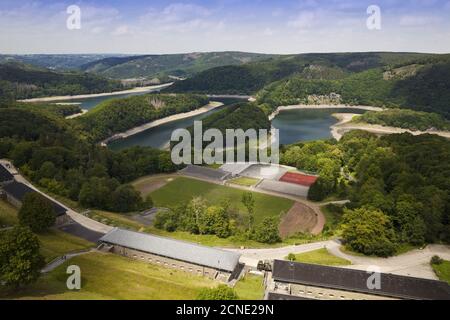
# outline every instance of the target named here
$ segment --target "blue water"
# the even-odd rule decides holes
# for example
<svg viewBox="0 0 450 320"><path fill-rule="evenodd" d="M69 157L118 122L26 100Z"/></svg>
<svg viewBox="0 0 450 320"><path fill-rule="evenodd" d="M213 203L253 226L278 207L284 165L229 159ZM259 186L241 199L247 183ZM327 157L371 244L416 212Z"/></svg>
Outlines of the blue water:
<svg viewBox="0 0 450 320"><path fill-rule="evenodd" d="M330 127L337 123L337 119L332 116L333 113L354 113L361 114L365 112L364 110L333 109L305 110L297 109L299 110L285 110L280 112L272 121L272 126L280 130L280 144L290 144L302 141L307 141L331 138ZM179 128L186 128L192 126L195 121L202 119L233 103L240 101L239 99L214 99L225 104L222 108L215 109L203 114L175 121L153 128L132 136L125 139L117 140L109 144L109 147L114 150L119 150L133 146L148 146L156 148L166 148L171 137L172 132ZM120 95L83 99L71 100L66 102L81 102L80 108L90 110L100 103L106 100L146 94L151 92L160 91L156 89L145 92L124 94Z"/></svg>
<svg viewBox="0 0 450 320"><path fill-rule="evenodd" d="M331 115L334 113L350 113L361 114L365 112L364 110L360 110L354 109L350 110L346 109L332 109L306 110L298 109L296 110L286 110L282 111L273 119L272 124L273 127L279 129L280 141L281 144L291 144L296 142L305 141L328 139L332 137L330 127L339 121Z"/></svg>
<svg viewBox="0 0 450 320"><path fill-rule="evenodd" d="M64 102L71 103L80 103L80 108L88 110L92 109L99 104L104 101L112 99L123 98L151 93L152 92L157 92L161 90L159 89L152 89L147 91L135 93L131 93L116 95L98 97L90 98L76 99L61 101L57 101L64 103Z"/></svg>

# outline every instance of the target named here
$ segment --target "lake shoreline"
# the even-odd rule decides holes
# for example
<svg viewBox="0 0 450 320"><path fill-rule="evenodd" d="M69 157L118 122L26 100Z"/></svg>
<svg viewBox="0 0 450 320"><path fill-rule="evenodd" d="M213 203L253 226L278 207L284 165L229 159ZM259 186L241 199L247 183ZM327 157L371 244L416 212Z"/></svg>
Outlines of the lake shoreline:
<svg viewBox="0 0 450 320"><path fill-rule="evenodd" d="M222 102L210 101L210 103L204 106L194 110L187 112L176 114L163 118L155 120L139 126L135 127L124 132L115 134L108 138L103 140L100 144L106 147L110 143L117 140L127 138L153 128L175 121L181 120L187 118L193 117L210 111L225 105Z"/></svg>
<svg viewBox="0 0 450 320"><path fill-rule="evenodd" d="M20 102L30 103L43 102L50 102L72 100L86 99L93 98L121 95L126 94L143 93L147 91L161 89L171 86L174 82L170 83L143 87L138 87L131 89L123 90L119 91L102 93L92 94L88 94L69 96L60 96L44 97L21 100L17 100Z"/></svg>
<svg viewBox="0 0 450 320"><path fill-rule="evenodd" d="M394 134L409 133L413 135L432 134L440 136L445 138L450 139L450 131L429 130L423 131L417 130L413 130L397 127L384 126L372 124L364 123L352 123L353 118L356 116L361 116L358 114L340 113L336 113L331 115L340 121L331 127L331 133L334 138L339 141L345 133L354 130L359 130L366 131L371 133L384 135L385 134Z"/></svg>
<svg viewBox="0 0 450 320"><path fill-rule="evenodd" d="M279 106L273 113L269 115L269 121L272 121L281 111L294 110L312 110L335 109L341 109L356 110L377 111L381 111L385 110L385 109L378 107L369 106L365 106L337 105L306 105L300 104L298 105Z"/></svg>

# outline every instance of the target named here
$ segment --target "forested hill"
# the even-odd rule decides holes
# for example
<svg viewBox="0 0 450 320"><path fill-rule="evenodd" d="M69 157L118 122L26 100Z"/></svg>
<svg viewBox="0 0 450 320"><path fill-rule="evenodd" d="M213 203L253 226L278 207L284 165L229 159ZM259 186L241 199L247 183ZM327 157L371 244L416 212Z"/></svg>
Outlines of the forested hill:
<svg viewBox="0 0 450 320"><path fill-rule="evenodd" d="M163 80L169 76L184 77L188 77L205 70L219 66L232 65L240 65L269 58L271 55L253 53L237 52L209 52L205 53L169 54L157 55L151 55L124 57L115 58L111 57L88 63L80 68L87 72L92 72L115 79L140 78L145 78L149 79L156 78Z"/></svg>
<svg viewBox="0 0 450 320"><path fill-rule="evenodd" d="M83 138L83 133L70 122L60 117L55 116L43 109L30 108L25 105L16 107L12 104L7 108L0 109L0 158L12 159L16 167L29 179L44 190L78 202L83 207L96 208L118 212L128 212L149 209L152 205L143 201L140 194L127 183L139 177L150 174L173 171L177 169L172 163L168 152L142 147L137 147L117 152L92 144Z"/></svg>
<svg viewBox="0 0 450 320"><path fill-rule="evenodd" d="M175 114L186 112L199 108L208 104L209 100L206 96L201 95L185 94L169 95L171 94L148 94L140 96L134 96L126 98L108 100L102 103L83 116L79 117L75 121L79 123L82 127L91 137L95 141L99 141L107 138L117 133L120 133L146 123Z"/></svg>
<svg viewBox="0 0 450 320"><path fill-rule="evenodd" d="M277 57L240 66L230 66L214 68L198 74L186 80L175 83L169 90L173 92L187 92L223 94L257 94L259 105L265 105L263 109L271 110L280 105L307 103L339 103L405 107L419 110L437 112L449 118L450 92L450 55L402 53L339 53L337 54L307 54Z"/></svg>
<svg viewBox="0 0 450 320"><path fill-rule="evenodd" d="M87 94L117 91L123 89L122 85L119 81L111 80L95 75L91 74L75 72L58 72L19 63L6 63L0 65L0 99L4 100L23 99L46 96Z"/></svg>

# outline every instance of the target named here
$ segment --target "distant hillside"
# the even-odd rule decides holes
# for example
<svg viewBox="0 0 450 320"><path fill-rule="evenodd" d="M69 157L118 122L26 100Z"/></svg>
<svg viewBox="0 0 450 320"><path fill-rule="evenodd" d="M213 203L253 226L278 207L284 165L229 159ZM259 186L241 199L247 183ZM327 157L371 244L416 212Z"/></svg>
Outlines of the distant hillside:
<svg viewBox="0 0 450 320"><path fill-rule="evenodd" d="M143 78L166 78L169 76L184 77L188 77L199 72L215 67L229 65L239 65L270 58L272 55L238 52L213 52L209 53L168 54L162 55L150 55L126 57L111 57L88 63L80 68L84 71L97 73L107 77L118 79Z"/></svg>
<svg viewBox="0 0 450 320"><path fill-rule="evenodd" d="M204 71L184 81L176 83L170 90L177 92L196 92L252 94L273 82L294 75L306 80L330 80L343 78L350 74L387 66L398 66L408 63L412 63L426 59L433 59L434 55L409 53L332 53L328 54L308 54L276 56L266 60L255 62L240 66L217 68Z"/></svg>
<svg viewBox="0 0 450 320"><path fill-rule="evenodd" d="M26 64L34 65L34 66L47 68L53 70L74 70L79 68L83 65L87 64L91 62L106 58L113 56L109 54L31 54L29 55L0 55L0 63L13 62L20 62ZM120 57L120 55L113 55L116 57Z"/></svg>
<svg viewBox="0 0 450 320"><path fill-rule="evenodd" d="M269 84L257 93L258 103L266 109L271 110L281 105L334 103L340 103L352 105L365 105L407 108L422 111L438 113L450 119L450 59L446 56L442 56L441 61L427 60L403 66L385 66L381 68L374 68L356 73L351 73L339 79L307 79L301 74L297 74L283 80Z"/></svg>
<svg viewBox="0 0 450 320"><path fill-rule="evenodd" d="M64 95L71 95L97 93L117 91L123 88L120 82L107 79L96 75L76 72L58 72L19 63L6 63L0 65L0 100L15 99L25 99L43 96Z"/></svg>

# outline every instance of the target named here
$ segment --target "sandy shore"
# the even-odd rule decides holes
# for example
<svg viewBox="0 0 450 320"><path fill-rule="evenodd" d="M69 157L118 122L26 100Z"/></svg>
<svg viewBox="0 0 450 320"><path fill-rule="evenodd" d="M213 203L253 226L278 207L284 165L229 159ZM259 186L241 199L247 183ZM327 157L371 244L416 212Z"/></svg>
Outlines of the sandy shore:
<svg viewBox="0 0 450 320"><path fill-rule="evenodd" d="M125 94L141 93L146 91L160 89L168 87L174 83L168 83L166 84L157 85L142 87L137 87L132 89L113 92L94 94L89 94L70 96L60 96L46 97L29 99L23 100L18 100L21 102L49 102L69 100L92 98L108 96L113 96Z"/></svg>
<svg viewBox="0 0 450 320"><path fill-rule="evenodd" d="M83 108L81 113L74 114L66 117L65 119L73 119L83 115L89 111L90 110L84 109Z"/></svg>
<svg viewBox="0 0 450 320"><path fill-rule="evenodd" d="M274 119L279 113L279 112L287 110L296 110L303 109L307 110L307 109L311 110L330 109L343 109L356 110L379 111L383 111L384 109L382 108L370 106L359 106L339 105L291 105L287 106L281 106L276 109L269 117L270 121Z"/></svg>
<svg viewBox="0 0 450 320"><path fill-rule="evenodd" d="M413 135L429 134L433 134L441 136L450 139L450 131L439 131L435 130L419 131L420 130L415 131L396 127L392 127L377 125L361 123L351 123L353 117L361 115L355 114L340 113L336 113L332 115L340 121L338 123L330 127L332 135L336 140L340 140L344 134L350 131L355 130L362 130L373 133L382 135L387 134L398 134L407 132Z"/></svg>
<svg viewBox="0 0 450 320"><path fill-rule="evenodd" d="M153 121L137 127L135 127L122 133L115 134L115 135L106 139L101 142L102 145L105 146L110 142L115 140L122 139L126 138L139 133L158 126L175 121L191 117L205 113L211 110L215 109L224 105L223 103L219 102L212 101L207 105L202 107L188 112L177 114Z"/></svg>

